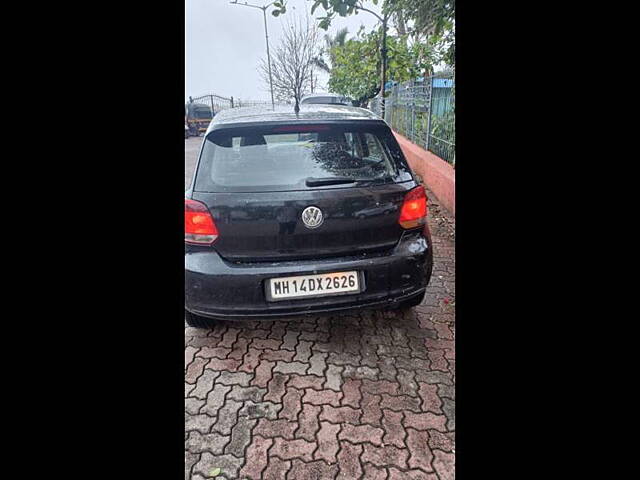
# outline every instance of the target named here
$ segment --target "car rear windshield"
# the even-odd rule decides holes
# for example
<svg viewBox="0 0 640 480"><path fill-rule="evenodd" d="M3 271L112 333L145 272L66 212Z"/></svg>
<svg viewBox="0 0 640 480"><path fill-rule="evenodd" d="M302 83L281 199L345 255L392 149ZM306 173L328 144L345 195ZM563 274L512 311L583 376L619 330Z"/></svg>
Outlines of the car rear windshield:
<svg viewBox="0 0 640 480"><path fill-rule="evenodd" d="M305 189L325 183L334 186L361 184L386 183L397 180L398 170L396 163L398 155L397 147L387 126L344 126L324 125L308 126L302 125L280 126L273 127L213 130L204 141L195 186L196 191L222 192L227 191L275 191Z"/></svg>

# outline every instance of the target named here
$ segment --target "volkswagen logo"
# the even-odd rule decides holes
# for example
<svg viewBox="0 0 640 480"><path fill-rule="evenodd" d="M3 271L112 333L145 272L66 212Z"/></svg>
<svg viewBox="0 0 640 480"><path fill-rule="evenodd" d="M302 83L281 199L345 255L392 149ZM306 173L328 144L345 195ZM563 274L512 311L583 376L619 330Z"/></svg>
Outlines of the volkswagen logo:
<svg viewBox="0 0 640 480"><path fill-rule="evenodd" d="M311 229L319 227L323 222L324 218L321 210L317 207L313 206L310 206L303 210L302 215L302 220L306 227Z"/></svg>

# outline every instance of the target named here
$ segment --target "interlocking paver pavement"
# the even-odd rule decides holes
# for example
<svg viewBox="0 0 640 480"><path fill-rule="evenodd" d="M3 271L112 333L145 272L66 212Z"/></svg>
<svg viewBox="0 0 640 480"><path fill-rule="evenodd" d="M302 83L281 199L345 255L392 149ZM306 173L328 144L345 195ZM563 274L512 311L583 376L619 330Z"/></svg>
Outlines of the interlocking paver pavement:
<svg viewBox="0 0 640 480"><path fill-rule="evenodd" d="M417 479L446 480L454 478L455 442L455 266L453 220L431 199L429 219L434 243L434 272L423 304L402 315L381 311L339 316L327 316L289 321L221 322L209 331L185 327L185 479L208 479L212 469L221 468L220 479ZM190 176L196 150L191 144L185 151L186 177ZM199 143L202 139L188 139L185 143Z"/></svg>

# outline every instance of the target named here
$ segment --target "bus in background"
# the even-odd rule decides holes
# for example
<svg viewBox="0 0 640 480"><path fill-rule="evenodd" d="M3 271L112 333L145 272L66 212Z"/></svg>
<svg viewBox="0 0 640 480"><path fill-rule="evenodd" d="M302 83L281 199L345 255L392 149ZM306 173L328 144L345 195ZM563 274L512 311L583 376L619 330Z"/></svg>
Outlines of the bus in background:
<svg viewBox="0 0 640 480"><path fill-rule="evenodd" d="M189 131L189 136L199 136L199 134L206 131L213 117L212 109L207 104L193 103L187 103L185 106L186 123Z"/></svg>

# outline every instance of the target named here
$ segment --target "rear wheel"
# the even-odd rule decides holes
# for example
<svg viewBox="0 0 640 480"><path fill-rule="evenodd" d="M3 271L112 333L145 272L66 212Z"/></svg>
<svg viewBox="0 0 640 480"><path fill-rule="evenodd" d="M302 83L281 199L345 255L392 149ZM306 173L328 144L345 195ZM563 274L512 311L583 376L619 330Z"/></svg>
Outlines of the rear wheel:
<svg viewBox="0 0 640 480"><path fill-rule="evenodd" d="M185 319L187 323L191 327L196 328L207 329L211 328L215 325L215 321L211 319L194 314L185 309Z"/></svg>

